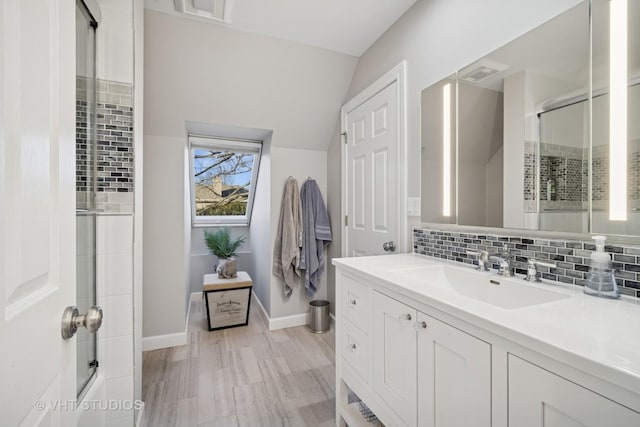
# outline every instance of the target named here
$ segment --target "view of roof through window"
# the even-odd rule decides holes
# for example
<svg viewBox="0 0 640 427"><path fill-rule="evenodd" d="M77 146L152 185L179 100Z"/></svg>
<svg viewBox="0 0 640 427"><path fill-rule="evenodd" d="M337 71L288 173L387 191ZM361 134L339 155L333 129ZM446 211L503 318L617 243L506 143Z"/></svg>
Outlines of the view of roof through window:
<svg viewBox="0 0 640 427"><path fill-rule="evenodd" d="M229 151L210 150L196 149L194 153L194 164L196 216L246 215L248 198L255 159L255 154L241 153Z"/></svg>
<svg viewBox="0 0 640 427"><path fill-rule="evenodd" d="M231 140L208 137L190 136L191 153L192 195L192 217L195 224L205 225L238 224L249 225L262 145L260 141Z"/></svg>

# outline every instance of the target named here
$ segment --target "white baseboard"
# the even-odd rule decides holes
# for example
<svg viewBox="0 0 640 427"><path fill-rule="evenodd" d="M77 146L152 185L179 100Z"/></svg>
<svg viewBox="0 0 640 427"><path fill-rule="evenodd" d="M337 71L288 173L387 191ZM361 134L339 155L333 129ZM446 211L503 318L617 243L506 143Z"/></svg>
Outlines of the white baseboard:
<svg viewBox="0 0 640 427"><path fill-rule="evenodd" d="M253 300L258 306L267 323L270 331L275 330L305 325L309 323L310 313L303 313L295 315L287 316L276 318L270 318L264 307L260 301L256 296L255 293L252 293Z"/></svg>
<svg viewBox="0 0 640 427"><path fill-rule="evenodd" d="M259 300L254 292L252 292L251 295L252 299L254 302L260 309L260 311L265 321L268 323L269 319L269 317L265 309L260 300Z"/></svg>
<svg viewBox="0 0 640 427"><path fill-rule="evenodd" d="M151 336L147 337L143 337L142 344L142 350L145 351L155 350L165 348L180 346L187 344L187 336L186 332L176 333L170 334Z"/></svg>
<svg viewBox="0 0 640 427"><path fill-rule="evenodd" d="M310 313L302 313L300 314L280 317L278 318L270 318L268 324L269 322L269 330L273 331L274 330L306 325L309 324L310 317Z"/></svg>
<svg viewBox="0 0 640 427"><path fill-rule="evenodd" d="M186 345L188 341L188 328L191 311L191 304L188 304L187 313L185 321L185 328L184 332L177 333L143 337L142 342L142 351L148 351L160 349ZM201 298L203 294L196 292L191 294L190 299L192 300L197 297Z"/></svg>
<svg viewBox="0 0 640 427"><path fill-rule="evenodd" d="M254 302L260 309L260 311L267 323L270 331L287 328L308 325L310 322L310 313L304 313L276 318L270 318L264 307L260 301L256 296L255 293L252 293L252 298ZM330 313L330 327L333 331L335 328L335 318L334 314Z"/></svg>

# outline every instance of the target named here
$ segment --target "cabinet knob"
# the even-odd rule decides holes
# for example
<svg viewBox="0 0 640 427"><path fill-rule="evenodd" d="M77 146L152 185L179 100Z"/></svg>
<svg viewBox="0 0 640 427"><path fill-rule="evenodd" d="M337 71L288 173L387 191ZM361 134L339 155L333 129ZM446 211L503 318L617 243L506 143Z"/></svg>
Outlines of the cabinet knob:
<svg viewBox="0 0 640 427"><path fill-rule="evenodd" d="M355 306L357 304L357 300L356 299L353 299L349 300L349 305L351 306Z"/></svg>
<svg viewBox="0 0 640 427"><path fill-rule="evenodd" d="M351 343L353 344L350 344L346 347L349 347L347 348L353 351L356 350L357 347L355 343Z"/></svg>
<svg viewBox="0 0 640 427"><path fill-rule="evenodd" d="M427 323L424 321L419 321L414 324L414 328L417 330L426 329L427 327Z"/></svg>
<svg viewBox="0 0 640 427"><path fill-rule="evenodd" d="M404 314L400 316L399 319L402 322L411 321L412 319L412 318L411 314Z"/></svg>

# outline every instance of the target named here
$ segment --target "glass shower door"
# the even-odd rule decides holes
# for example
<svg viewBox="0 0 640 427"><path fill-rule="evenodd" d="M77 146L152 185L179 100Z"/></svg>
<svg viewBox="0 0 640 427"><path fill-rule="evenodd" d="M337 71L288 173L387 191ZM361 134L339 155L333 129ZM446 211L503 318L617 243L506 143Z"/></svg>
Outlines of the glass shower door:
<svg viewBox="0 0 640 427"><path fill-rule="evenodd" d="M76 0L76 241L76 275L77 297L76 305L80 313L87 313L90 308L96 305L96 225L95 198L96 102L96 48L95 31L97 24L82 0ZM86 328L79 328L77 332L77 395L81 396L93 378L97 369L97 357L96 334L88 332Z"/></svg>

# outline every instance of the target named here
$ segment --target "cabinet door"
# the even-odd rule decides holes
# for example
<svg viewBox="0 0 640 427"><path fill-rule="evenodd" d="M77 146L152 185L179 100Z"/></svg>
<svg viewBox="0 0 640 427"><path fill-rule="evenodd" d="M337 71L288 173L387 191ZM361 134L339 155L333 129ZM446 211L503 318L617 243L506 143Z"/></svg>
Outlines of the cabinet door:
<svg viewBox="0 0 640 427"><path fill-rule="evenodd" d="M418 421L420 426L431 427L491 427L491 346L483 341L422 313L418 313Z"/></svg>
<svg viewBox="0 0 640 427"><path fill-rule="evenodd" d="M509 355L508 363L509 381L509 427L600 427L604 426L627 427L635 427L640 426L640 414L625 407L594 392L512 355Z"/></svg>
<svg viewBox="0 0 640 427"><path fill-rule="evenodd" d="M417 383L416 360L417 355L416 346L416 331L414 327L416 315L416 310L378 292L374 292L373 299L373 309L374 317L372 334L373 338L373 379L374 389L381 398L408 426L416 426Z"/></svg>

